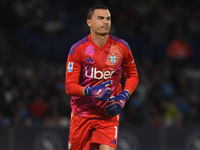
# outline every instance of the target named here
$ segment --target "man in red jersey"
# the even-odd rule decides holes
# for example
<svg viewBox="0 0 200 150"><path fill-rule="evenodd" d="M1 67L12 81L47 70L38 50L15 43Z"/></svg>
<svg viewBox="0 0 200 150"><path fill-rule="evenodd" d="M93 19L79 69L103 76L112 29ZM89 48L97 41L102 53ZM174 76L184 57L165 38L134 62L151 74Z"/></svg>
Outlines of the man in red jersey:
<svg viewBox="0 0 200 150"><path fill-rule="evenodd" d="M137 70L131 50L127 43L123 40L109 34L111 23L111 16L108 8L103 5L95 5L90 8L87 15L87 23L90 29L91 33L87 36L76 43L71 47L66 64L66 79L65 83L66 93L71 96L71 104L72 112L71 114L70 129L68 147L69 150L89 150L92 148L102 150L115 150L117 146L119 119L119 115L130 95L134 92L139 80ZM126 78L125 86L123 91L120 83L122 70L123 70Z"/></svg>

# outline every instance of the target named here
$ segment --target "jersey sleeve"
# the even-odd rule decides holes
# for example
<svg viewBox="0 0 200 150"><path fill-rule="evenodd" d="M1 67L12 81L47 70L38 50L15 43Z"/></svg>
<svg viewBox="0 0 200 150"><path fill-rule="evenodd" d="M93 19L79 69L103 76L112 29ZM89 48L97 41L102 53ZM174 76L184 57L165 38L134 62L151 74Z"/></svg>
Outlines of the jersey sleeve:
<svg viewBox="0 0 200 150"><path fill-rule="evenodd" d="M83 86L79 85L79 78L81 70L81 62L82 56L80 47L78 47L75 49L74 50L72 45L72 48L71 48L67 59L66 68L65 86L66 93L71 96L82 96L82 92Z"/></svg>
<svg viewBox="0 0 200 150"><path fill-rule="evenodd" d="M136 65L130 48L129 47L127 43L127 46L124 47L123 52L124 53L123 58L122 66L123 68L124 74L126 78L124 89L128 89L131 93L132 94L136 88L139 81L139 78Z"/></svg>

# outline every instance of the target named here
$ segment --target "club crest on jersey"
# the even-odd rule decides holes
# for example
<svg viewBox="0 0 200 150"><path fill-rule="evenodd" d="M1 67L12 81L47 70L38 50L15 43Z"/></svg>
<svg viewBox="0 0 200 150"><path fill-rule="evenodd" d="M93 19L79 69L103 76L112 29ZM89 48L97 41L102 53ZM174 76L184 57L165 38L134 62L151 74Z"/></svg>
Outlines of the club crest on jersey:
<svg viewBox="0 0 200 150"><path fill-rule="evenodd" d="M67 71L69 72L73 72L73 62L69 62L68 65Z"/></svg>
<svg viewBox="0 0 200 150"><path fill-rule="evenodd" d="M113 53L109 58L110 62L113 64L115 64L116 60L117 62L117 58Z"/></svg>

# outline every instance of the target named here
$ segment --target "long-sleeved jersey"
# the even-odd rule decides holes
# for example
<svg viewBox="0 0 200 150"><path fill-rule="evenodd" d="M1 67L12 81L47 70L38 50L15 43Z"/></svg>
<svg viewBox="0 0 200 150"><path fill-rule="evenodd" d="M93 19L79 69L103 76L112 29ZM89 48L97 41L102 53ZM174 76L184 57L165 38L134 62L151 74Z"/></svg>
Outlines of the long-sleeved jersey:
<svg viewBox="0 0 200 150"><path fill-rule="evenodd" d="M105 112L105 108L110 102L103 102L91 96L83 96L82 91L83 87L90 86L94 86L106 81L112 80L112 84L110 86L111 90L111 96L116 96L122 91L121 80L122 68L126 78L124 89L128 89L132 93L135 89L138 83L138 74L137 70L131 50L128 44L123 40L111 35L108 35L108 39L105 45L102 47L97 46L91 39L91 34L90 34L79 41L72 46L69 53L66 65L66 78L65 85L66 93L71 96L71 103L72 113L83 117L94 118L98 118L109 117Z"/></svg>

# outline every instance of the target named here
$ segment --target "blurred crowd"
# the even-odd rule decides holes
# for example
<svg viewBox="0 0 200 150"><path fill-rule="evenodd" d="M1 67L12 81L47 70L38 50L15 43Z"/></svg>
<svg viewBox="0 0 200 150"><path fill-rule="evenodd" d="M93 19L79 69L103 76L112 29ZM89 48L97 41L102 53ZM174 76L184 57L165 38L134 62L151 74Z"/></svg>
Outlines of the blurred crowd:
<svg viewBox="0 0 200 150"><path fill-rule="evenodd" d="M47 64L43 59L33 66L25 67L27 68L22 67L18 64L12 64L8 66L5 70L1 70L1 74L0 79L1 79L0 88L0 100L1 98L0 107L0 124L9 125L32 125L37 126L41 125L52 126L68 126L70 113L70 105L69 101L70 97L66 95L64 85L65 76L64 78L65 71L65 64L58 65L52 64Z"/></svg>
<svg viewBox="0 0 200 150"><path fill-rule="evenodd" d="M1 0L0 3L0 67L0 125L13 126L23 125L28 126L68 126L70 114L70 98L65 92L64 84L65 78L65 63L70 47L78 40L89 34L89 29L86 24L86 15L88 8L94 4L100 3L107 5L111 11L112 23L111 34L122 38L128 42L132 50L139 73L140 81L136 90L130 98L121 115L121 120L122 124L135 125L167 126L200 125L200 97L199 93L200 73L199 69L200 51L200 11L199 9L200 1L196 0L187 1L183 0L174 1L172 0L122 0L113 0L81 1L75 0L71 1L65 0ZM122 85L124 82L124 76L122 76Z"/></svg>

